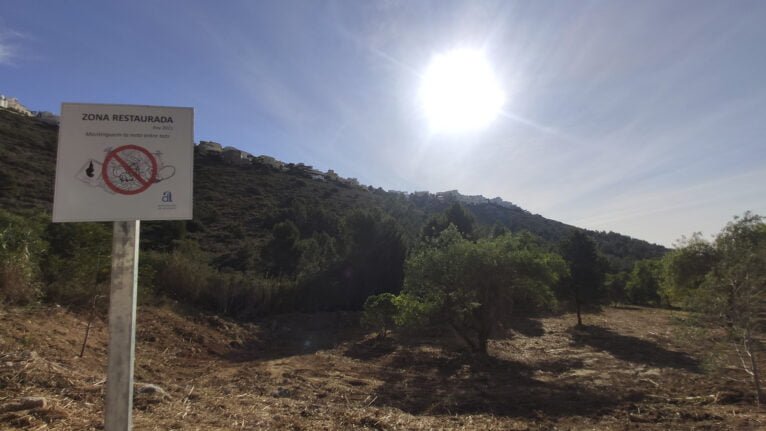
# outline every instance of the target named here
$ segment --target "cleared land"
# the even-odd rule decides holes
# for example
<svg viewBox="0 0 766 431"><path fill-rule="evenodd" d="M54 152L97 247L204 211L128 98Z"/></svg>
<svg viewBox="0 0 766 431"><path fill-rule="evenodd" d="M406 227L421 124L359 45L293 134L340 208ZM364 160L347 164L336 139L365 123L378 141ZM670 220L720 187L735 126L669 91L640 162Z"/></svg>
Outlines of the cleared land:
<svg viewBox="0 0 766 431"><path fill-rule="evenodd" d="M241 429L328 430L467 429L514 430L537 429L674 429L749 430L766 429L766 415L754 406L750 390L736 370L714 374L704 372L709 343L695 344L671 323L678 315L665 310L612 307L586 318L587 328L575 331L571 315L517 321L505 336L492 341L488 358L461 353L451 334L431 329L427 335L398 335L383 341L359 327L356 314L335 313L281 316L245 326L212 316L186 315L167 307L139 309L134 423L137 430L232 430ZM75 314L60 308L14 309L0 309L0 429L53 430L100 429L107 339L104 319L96 319L83 359L78 357L88 314ZM10 408L25 397L44 397L45 406L30 404L28 409Z"/></svg>

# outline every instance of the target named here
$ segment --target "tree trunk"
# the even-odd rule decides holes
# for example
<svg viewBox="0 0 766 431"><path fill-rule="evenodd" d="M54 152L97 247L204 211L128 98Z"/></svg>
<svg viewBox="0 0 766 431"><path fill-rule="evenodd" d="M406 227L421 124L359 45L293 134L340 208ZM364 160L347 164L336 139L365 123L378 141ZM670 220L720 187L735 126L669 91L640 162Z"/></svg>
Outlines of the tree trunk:
<svg viewBox="0 0 766 431"><path fill-rule="evenodd" d="M479 345L475 342L463 331L459 328L453 323L450 323L450 326L455 332L469 347L473 351L479 351Z"/></svg>
<svg viewBox="0 0 766 431"><path fill-rule="evenodd" d="M96 304L97 300L102 296L97 294L93 299L91 312L87 324L84 339L79 356L81 359L84 355L84 353L88 339L90 330L96 313Z"/></svg>
<svg viewBox="0 0 766 431"><path fill-rule="evenodd" d="M484 355L488 355L488 341L491 329L487 327L483 327L478 330L477 338L478 336L478 341L477 352L478 352Z"/></svg>
<svg viewBox="0 0 766 431"><path fill-rule="evenodd" d="M477 351L477 352L487 356L488 353L488 337L485 337L480 335L478 342L479 340Z"/></svg>
<svg viewBox="0 0 766 431"><path fill-rule="evenodd" d="M480 312L480 317L477 330L478 345L477 351L484 355L488 355L488 341L493 327L496 323L495 313L494 312L493 307L483 306L479 308ZM485 304L491 304L491 299L489 298L485 298ZM501 295L494 295L497 297Z"/></svg>
<svg viewBox="0 0 766 431"><path fill-rule="evenodd" d="M746 346L747 352L750 358L752 375L754 385L756 393L756 402L758 406L762 405L763 399L763 395L761 386L760 381L760 375L757 363L756 353L753 348L753 344L752 335L749 327L746 332Z"/></svg>
<svg viewBox="0 0 766 431"><path fill-rule="evenodd" d="M580 296L579 287L575 287L574 292L576 309L577 319L577 327L582 327L581 308L581 303Z"/></svg>

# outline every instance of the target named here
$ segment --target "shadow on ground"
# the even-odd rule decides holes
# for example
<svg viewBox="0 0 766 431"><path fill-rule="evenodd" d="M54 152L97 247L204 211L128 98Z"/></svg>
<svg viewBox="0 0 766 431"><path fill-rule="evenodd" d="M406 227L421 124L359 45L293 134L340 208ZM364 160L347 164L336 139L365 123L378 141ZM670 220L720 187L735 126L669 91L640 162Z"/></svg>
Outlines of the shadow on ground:
<svg viewBox="0 0 766 431"><path fill-rule="evenodd" d="M638 306L626 305L612 305L611 308L623 310L640 311L644 309Z"/></svg>
<svg viewBox="0 0 766 431"><path fill-rule="evenodd" d="M691 356L685 353L668 350L652 342L637 337L622 335L609 329L597 326L584 326L572 330L572 339L575 344L586 345L599 350L605 351L618 358L627 361L657 367L665 367L681 369L697 373L701 372L699 361Z"/></svg>
<svg viewBox="0 0 766 431"><path fill-rule="evenodd" d="M377 398L374 405L393 407L412 414L489 414L501 416L534 417L541 415L557 417L573 415L605 414L624 401L638 401L644 397L639 391L623 394L602 389L597 390L576 384L544 382L534 379L531 375L542 367L559 371L583 365L576 361L550 361L533 367L522 363L489 357L479 357L468 354L451 354L437 351L423 352L397 351L391 360L388 367L382 368L379 378L385 382L376 392Z"/></svg>
<svg viewBox="0 0 766 431"><path fill-rule="evenodd" d="M395 351L398 347L398 343L390 337L370 337L354 343L351 343L344 353L345 356L360 360L370 360L385 356Z"/></svg>
<svg viewBox="0 0 766 431"><path fill-rule="evenodd" d="M260 322L260 330L239 346L234 347L221 356L231 362L241 362L278 359L300 355L312 354L322 350L332 349L347 342L355 343L363 340L366 332L359 327L359 314L339 312L337 313L323 313L279 316L269 321Z"/></svg>
<svg viewBox="0 0 766 431"><path fill-rule="evenodd" d="M542 337L545 333L542 322L538 319L519 317L510 320L505 323L505 326L513 331L528 337Z"/></svg>

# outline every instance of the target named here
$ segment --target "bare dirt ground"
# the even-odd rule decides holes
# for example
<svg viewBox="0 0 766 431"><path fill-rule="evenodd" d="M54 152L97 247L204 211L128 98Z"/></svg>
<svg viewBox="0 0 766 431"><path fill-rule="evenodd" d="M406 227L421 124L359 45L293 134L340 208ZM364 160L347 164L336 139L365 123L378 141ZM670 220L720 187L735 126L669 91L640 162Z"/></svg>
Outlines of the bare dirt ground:
<svg viewBox="0 0 766 431"><path fill-rule="evenodd" d="M186 315L168 307L139 309L134 422L136 430L345 430L362 429L379 430L462 429L511 430L544 429L753 430L766 429L766 415L754 405L750 389L736 370L716 374L706 373L703 360L710 344L695 344L672 324L673 314L665 310L609 307L600 313L586 316L587 327L576 331L572 315L517 321L507 335L491 342L489 358L462 353L449 334L396 335L383 341L358 326L358 315L338 313L281 316L254 324L238 324L212 316ZM87 316L60 308L0 309L0 430L86 430L103 428L102 416L107 339L104 319L97 319L83 358L78 358ZM22 410L8 407L28 397L43 397L44 403Z"/></svg>

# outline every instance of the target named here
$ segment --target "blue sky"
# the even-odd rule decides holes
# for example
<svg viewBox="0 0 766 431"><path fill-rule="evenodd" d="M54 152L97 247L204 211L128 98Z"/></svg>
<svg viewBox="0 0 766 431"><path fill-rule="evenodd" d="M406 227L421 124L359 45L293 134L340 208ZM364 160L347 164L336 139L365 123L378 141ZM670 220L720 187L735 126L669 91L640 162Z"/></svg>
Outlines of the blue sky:
<svg viewBox="0 0 766 431"><path fill-rule="evenodd" d="M766 1L526 1L256 1L197 2L191 1L81 1L25 2L0 0L0 93L17 97L31 109L58 112L60 102L127 103L195 107L195 139L213 140L257 154L267 154L289 162L302 162L387 189L440 191L458 189L464 194L496 195L546 217L592 229L611 230L666 245L694 231L714 234L733 216L748 210L766 214ZM457 48L480 49L491 63L507 96L502 115L483 130L448 135L431 133L417 98L420 79L432 56Z"/></svg>

